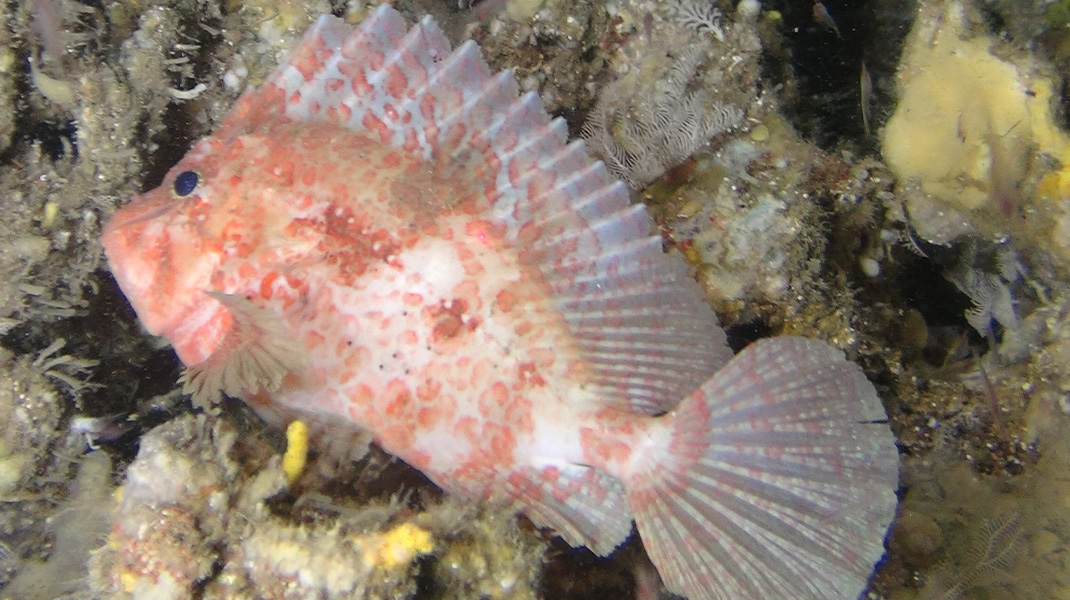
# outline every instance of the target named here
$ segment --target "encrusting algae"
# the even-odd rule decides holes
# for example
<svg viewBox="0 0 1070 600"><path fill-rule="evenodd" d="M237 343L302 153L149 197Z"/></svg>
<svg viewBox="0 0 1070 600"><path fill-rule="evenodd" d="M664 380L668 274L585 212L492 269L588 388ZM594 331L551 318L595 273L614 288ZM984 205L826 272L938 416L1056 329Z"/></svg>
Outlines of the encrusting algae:
<svg viewBox="0 0 1070 600"><path fill-rule="evenodd" d="M356 541L366 548L363 554L364 564L369 567L391 568L410 563L415 556L430 553L433 549L433 542L430 532L411 523L403 523L392 529L377 535L373 539L364 538Z"/></svg>
<svg viewBox="0 0 1070 600"><path fill-rule="evenodd" d="M582 143L567 144L564 121L549 119L535 93L519 96L512 72L491 73L473 42L452 50L431 18L410 29L398 12L383 4L355 29L330 15L319 18L292 54L260 87L244 93L217 132L197 143L156 188L115 213L102 239L112 271L148 332L167 337L187 367L186 385L200 406L212 406L221 392L245 400L270 422L306 421L319 427L370 430L379 445L417 468L447 492L461 497L515 503L537 525L550 527L570 544L607 556L629 536L634 519L645 548L669 590L692 598L856 598L868 581L896 506L898 456L879 398L861 370L824 342L790 336L758 341L733 358L717 321L683 262L665 254L643 206L630 204L627 188L587 155ZM398 564L433 546L425 531L402 525L381 534L384 545L363 556L375 565Z"/></svg>
<svg viewBox="0 0 1070 600"><path fill-rule="evenodd" d="M405 511L399 502L366 501L357 507L329 505L293 510L298 519L276 514L288 486L278 455L263 454L263 437L241 435L231 422L203 415L186 415L146 433L136 460L129 467L107 540L90 558L89 586L95 596L110 598L148 597L178 600L191 597L194 590L205 599L348 598L388 599L410 597L415 591L421 558L432 552L455 560L454 568L425 578L447 597L463 597L471 579L496 587L501 598L534 599L532 587L544 549L531 532L522 532L499 506L478 510L448 500L426 502L422 512ZM485 565L477 573L460 560ZM259 455L250 466L239 464Z"/></svg>

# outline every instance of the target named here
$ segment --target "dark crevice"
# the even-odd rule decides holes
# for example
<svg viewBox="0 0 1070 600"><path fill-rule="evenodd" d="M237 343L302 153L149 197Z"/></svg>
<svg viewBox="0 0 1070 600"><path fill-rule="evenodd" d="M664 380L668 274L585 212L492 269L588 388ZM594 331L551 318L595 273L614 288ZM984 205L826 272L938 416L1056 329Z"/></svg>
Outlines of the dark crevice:
<svg viewBox="0 0 1070 600"><path fill-rule="evenodd" d="M782 38L776 43L767 43L763 60L764 78L780 85L784 114L798 131L824 149L830 150L846 147L873 152L877 146L876 133L894 106L894 77L903 42L912 24L915 3L911 0L883 2L876 0L826 0L823 5L837 27L835 31L815 17L815 3L778 0L767 5L769 9L778 11L783 18L776 33ZM870 132L866 134L862 114L861 80L863 62L874 90L870 96Z"/></svg>

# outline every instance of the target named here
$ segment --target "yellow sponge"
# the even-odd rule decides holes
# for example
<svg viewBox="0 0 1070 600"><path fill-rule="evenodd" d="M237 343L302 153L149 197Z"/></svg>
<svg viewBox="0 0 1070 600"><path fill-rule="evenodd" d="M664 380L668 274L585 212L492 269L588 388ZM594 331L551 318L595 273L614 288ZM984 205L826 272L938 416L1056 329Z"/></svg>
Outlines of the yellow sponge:
<svg viewBox="0 0 1070 600"><path fill-rule="evenodd" d="M287 446L282 461L282 467L288 482L292 485L301 475L306 465L308 450L308 429L306 424L298 419L289 424L286 431Z"/></svg>
<svg viewBox="0 0 1070 600"><path fill-rule="evenodd" d="M994 54L999 42L983 30L962 2L951 0L925 3L906 44L899 71L900 100L884 131L883 150L885 161L903 181L916 181L923 193L911 198L908 206L923 237L940 242L954 237L955 220L966 228L994 237L1009 235L1036 238L1041 223L1026 223L1037 207L1032 205L1036 196L1027 183L1035 179L1033 157L1039 152L1051 155L1064 164L1070 164L1070 141L1056 126L1051 113L1052 85L1029 56L1012 60Z"/></svg>

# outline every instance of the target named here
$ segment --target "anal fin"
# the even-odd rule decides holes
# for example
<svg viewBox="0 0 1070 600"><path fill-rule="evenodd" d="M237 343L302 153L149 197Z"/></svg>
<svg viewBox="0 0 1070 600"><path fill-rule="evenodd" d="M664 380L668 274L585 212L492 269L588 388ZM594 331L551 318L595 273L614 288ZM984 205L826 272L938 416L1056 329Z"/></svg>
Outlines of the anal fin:
<svg viewBox="0 0 1070 600"><path fill-rule="evenodd" d="M205 292L228 310L232 318L231 326L218 347L207 359L186 369L180 380L183 386L183 392L191 395L196 406L206 407L218 401L221 393L241 398L260 393L269 393L278 389L287 374L302 370L306 364L306 358L287 332L283 329L281 316L256 305L244 297L213 292Z"/></svg>
<svg viewBox="0 0 1070 600"><path fill-rule="evenodd" d="M608 555L626 540L632 529L632 517L626 499L623 483L618 479L599 470L581 465L568 464L538 467L524 467L516 469L506 479L506 490L509 496L523 505L524 513L537 525L551 528L573 547L585 546L599 556Z"/></svg>

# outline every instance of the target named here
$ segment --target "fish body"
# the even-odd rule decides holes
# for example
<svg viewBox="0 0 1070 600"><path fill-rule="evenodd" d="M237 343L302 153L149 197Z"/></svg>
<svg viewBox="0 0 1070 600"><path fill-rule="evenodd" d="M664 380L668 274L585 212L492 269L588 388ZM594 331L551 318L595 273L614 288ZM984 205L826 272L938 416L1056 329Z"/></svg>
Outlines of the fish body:
<svg viewBox="0 0 1070 600"><path fill-rule="evenodd" d="M860 69L860 108L863 121L864 131L867 137L872 134L871 125L871 117L873 101L873 86L871 76L863 60Z"/></svg>
<svg viewBox="0 0 1070 600"><path fill-rule="evenodd" d="M812 8L813 17L815 22L833 32L837 38L843 38L834 20L830 14L826 6L821 2L815 2Z"/></svg>
<svg viewBox="0 0 1070 600"><path fill-rule="evenodd" d="M877 396L859 369L822 342L792 337L761 341L733 358L721 329L683 262L665 255L644 209L576 142L567 144L565 123L548 118L536 94L519 95L511 72L492 74L471 41L453 50L429 17L410 30L398 13L384 4L356 30L325 15L264 85L243 95L216 133L198 142L157 188L135 199L108 222L103 241L114 276L149 332L167 337L186 366L185 385L199 403L210 403L221 392L244 399L279 425L298 418L329 426L369 430L381 446L415 466L448 491L473 498L514 500L537 523L604 556L628 537L633 519L668 588L691 598L855 598L882 552L882 539L895 507L898 457Z"/></svg>

